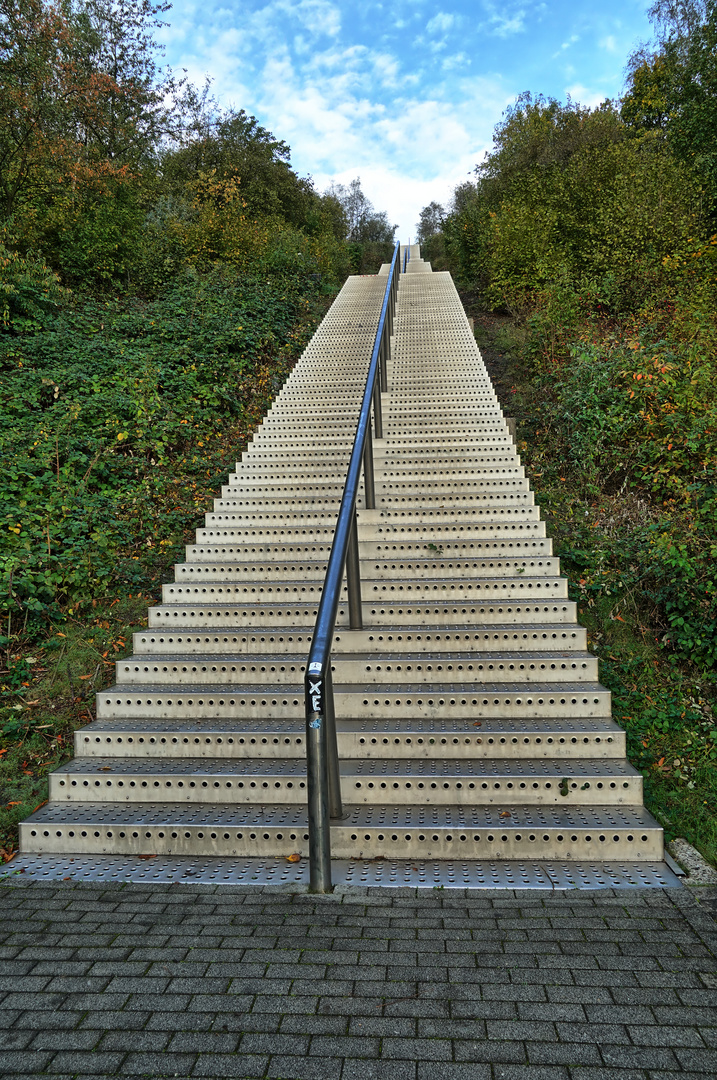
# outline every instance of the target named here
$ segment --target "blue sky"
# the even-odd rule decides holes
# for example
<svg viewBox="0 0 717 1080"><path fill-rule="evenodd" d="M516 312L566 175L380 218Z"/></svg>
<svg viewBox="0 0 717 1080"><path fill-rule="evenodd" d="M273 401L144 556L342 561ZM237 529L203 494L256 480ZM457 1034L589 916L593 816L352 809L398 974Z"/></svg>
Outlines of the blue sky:
<svg viewBox="0 0 717 1080"><path fill-rule="evenodd" d="M420 208L432 200L447 201L455 184L465 179L491 144L492 132L504 109L524 90L593 105L622 91L626 59L636 44L650 37L646 3L638 0L560 0L550 3L480 0L453 3L430 0L395 0L391 3L351 3L346 0L275 0L234 4L213 0L175 0L163 35L167 61L199 83L209 74L215 96L224 104L244 108L292 148L292 163L301 175L311 174L321 191L334 179L344 183L357 176L377 208L386 211L404 241L414 234Z"/></svg>

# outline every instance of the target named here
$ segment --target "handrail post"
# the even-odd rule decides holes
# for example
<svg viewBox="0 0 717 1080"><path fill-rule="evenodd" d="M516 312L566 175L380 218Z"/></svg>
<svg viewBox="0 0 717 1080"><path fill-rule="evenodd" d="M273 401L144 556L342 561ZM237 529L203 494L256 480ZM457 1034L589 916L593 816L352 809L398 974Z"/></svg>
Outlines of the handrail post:
<svg viewBox="0 0 717 1080"><path fill-rule="evenodd" d="M349 539L346 562L346 568L350 629L363 629L362 616L362 609L357 519L355 509L349 535Z"/></svg>
<svg viewBox="0 0 717 1080"><path fill-rule="evenodd" d="M330 824L328 802L329 783L328 766L328 735L323 706L325 683L319 671L314 675L307 673L306 723L307 789L310 875L310 892L327 893L332 892L330 841Z"/></svg>
<svg viewBox="0 0 717 1080"><path fill-rule="evenodd" d="M366 509L375 509L375 482L373 452L373 441L370 423L367 428L367 433L364 451L364 489L365 505Z"/></svg>
<svg viewBox="0 0 717 1080"><path fill-rule="evenodd" d="M374 416L375 438L383 438L382 410L381 403L381 398L380 381L377 379L374 385L373 396Z"/></svg>
<svg viewBox="0 0 717 1080"><path fill-rule="evenodd" d="M382 343L382 362L380 366L380 388L382 392L386 392L388 388L387 372L388 362L390 355L390 330L386 326L386 331L383 336Z"/></svg>
<svg viewBox="0 0 717 1080"><path fill-rule="evenodd" d="M324 682L327 755L329 817L333 819L340 819L343 815L335 715L331 655L329 655Z"/></svg>

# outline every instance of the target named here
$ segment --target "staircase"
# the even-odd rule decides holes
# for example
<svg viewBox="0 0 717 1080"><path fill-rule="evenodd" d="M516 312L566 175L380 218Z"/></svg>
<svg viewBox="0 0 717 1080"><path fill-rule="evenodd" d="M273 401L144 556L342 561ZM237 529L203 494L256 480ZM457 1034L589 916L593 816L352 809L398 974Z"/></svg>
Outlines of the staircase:
<svg viewBox="0 0 717 1080"><path fill-rule="evenodd" d="M609 702L545 529L449 273L433 273L415 245L401 279L383 411L385 437L374 442L376 510L358 509L363 630L349 630L345 582L333 648L333 673L344 817L331 825L334 880L346 884L619 886L676 884L663 859L663 832L642 805L642 777L625 759L625 732L612 721ZM21 826L20 866L32 875L261 882L305 881L308 846L303 677L386 282L385 266L377 277L350 277L254 437L149 619L149 630L135 635L133 655L117 664L117 684L97 697L97 720L76 733L75 759L50 775L50 802Z"/></svg>

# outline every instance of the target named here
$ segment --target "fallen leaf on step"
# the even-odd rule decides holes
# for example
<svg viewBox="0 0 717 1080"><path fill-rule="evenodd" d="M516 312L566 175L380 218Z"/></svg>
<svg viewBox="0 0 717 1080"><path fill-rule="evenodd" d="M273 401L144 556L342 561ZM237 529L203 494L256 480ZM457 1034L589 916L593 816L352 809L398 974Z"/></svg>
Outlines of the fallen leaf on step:
<svg viewBox="0 0 717 1080"><path fill-rule="evenodd" d="M141 854L137 857L140 859L145 860L156 858L158 856L155 854Z"/></svg>
<svg viewBox="0 0 717 1080"><path fill-rule="evenodd" d="M502 817L511 817L511 813L508 811L502 811L499 816Z"/></svg>
<svg viewBox="0 0 717 1080"><path fill-rule="evenodd" d="M289 862L293 863L297 863L301 861L301 857L299 853L293 853L286 857Z"/></svg>
<svg viewBox="0 0 717 1080"><path fill-rule="evenodd" d="M112 771L112 767L108 766L104 766L106 767L101 767L99 771Z"/></svg>
<svg viewBox="0 0 717 1080"><path fill-rule="evenodd" d="M474 723L473 721L473 726L482 726L482 722L480 721L475 721Z"/></svg>

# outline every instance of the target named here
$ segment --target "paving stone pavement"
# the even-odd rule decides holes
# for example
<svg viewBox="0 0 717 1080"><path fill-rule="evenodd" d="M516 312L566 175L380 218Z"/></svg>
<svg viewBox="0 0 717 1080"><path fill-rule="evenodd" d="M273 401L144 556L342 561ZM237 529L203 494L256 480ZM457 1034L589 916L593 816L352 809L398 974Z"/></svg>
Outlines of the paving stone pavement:
<svg viewBox="0 0 717 1080"><path fill-rule="evenodd" d="M18 877L0 885L0 1077L50 1076L58 1080L99 1077L262 1078L281 1080L685 1080L717 1077L717 890L494 891L355 888L329 898L259 887L29 883Z"/></svg>

